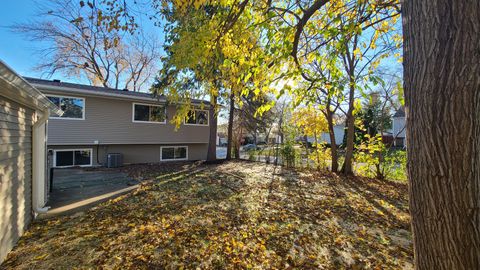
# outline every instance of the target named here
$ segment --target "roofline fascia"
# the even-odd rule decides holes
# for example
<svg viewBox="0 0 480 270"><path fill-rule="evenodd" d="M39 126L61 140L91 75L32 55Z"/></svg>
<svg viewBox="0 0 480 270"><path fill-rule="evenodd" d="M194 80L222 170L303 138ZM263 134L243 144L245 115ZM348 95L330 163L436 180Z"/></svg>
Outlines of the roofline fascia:
<svg viewBox="0 0 480 270"><path fill-rule="evenodd" d="M73 87L57 86L48 85L33 83L33 85L40 89L40 91L44 90L45 91L51 91L64 93L68 95L72 93L81 94L89 96L95 96L102 97L115 98L123 100L138 100L156 102L165 102L165 100L161 100L154 98L130 96L123 95L119 94L104 92L105 93L100 92L87 90L79 89ZM120 91L122 90L117 90Z"/></svg>
<svg viewBox="0 0 480 270"><path fill-rule="evenodd" d="M77 94L81 94L89 96L100 97L114 98L122 100L135 101L146 101L160 103L162 104L167 103L167 99L161 100L156 98L152 98L135 96L130 96L119 94L104 92L100 92L87 90L79 89L73 87L59 86L46 85L37 83L31 83L35 86L41 91L50 91L59 92L67 94L71 94L72 93ZM192 102L193 104L198 105L202 104L202 100L198 101ZM207 101L203 101L204 106L208 107L210 106ZM185 102L180 102L180 104L185 104ZM117 91L122 91L121 89Z"/></svg>
<svg viewBox="0 0 480 270"><path fill-rule="evenodd" d="M25 79L14 71L11 67L1 60L0 61L0 71L2 70L7 72L14 76L16 81L9 80L8 78L2 78L6 83L10 85L14 88L18 90L25 90L26 94L27 94L31 104L29 106L33 106L37 109L44 109L49 110L56 114L61 115L64 113L47 98L44 94ZM1 71L0 75L1 76Z"/></svg>

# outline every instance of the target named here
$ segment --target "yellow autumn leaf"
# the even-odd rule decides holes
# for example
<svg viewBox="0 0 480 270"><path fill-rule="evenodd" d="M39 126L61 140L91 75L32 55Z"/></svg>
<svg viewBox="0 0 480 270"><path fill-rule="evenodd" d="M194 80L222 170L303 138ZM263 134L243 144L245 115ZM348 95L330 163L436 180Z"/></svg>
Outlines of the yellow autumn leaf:
<svg viewBox="0 0 480 270"><path fill-rule="evenodd" d="M46 259L49 255L47 252L46 254L40 255L34 258L34 260L42 260Z"/></svg>

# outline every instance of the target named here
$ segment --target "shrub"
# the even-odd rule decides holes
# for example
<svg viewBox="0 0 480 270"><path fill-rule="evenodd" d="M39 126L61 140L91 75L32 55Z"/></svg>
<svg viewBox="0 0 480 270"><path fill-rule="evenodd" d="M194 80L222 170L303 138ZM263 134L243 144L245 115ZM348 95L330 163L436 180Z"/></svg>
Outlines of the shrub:
<svg viewBox="0 0 480 270"><path fill-rule="evenodd" d="M324 144L317 144L319 145L315 145L315 147L311 153L309 153L308 160L313 162L314 163L316 168L319 169L329 169L329 162L328 162L331 158L331 149L326 147Z"/></svg>
<svg viewBox="0 0 480 270"><path fill-rule="evenodd" d="M358 150L355 154L356 170L359 175L369 177L373 177L381 179L402 180L406 180L406 151L391 150L383 143L380 135L373 137L366 135L366 139L358 148Z"/></svg>
<svg viewBox="0 0 480 270"><path fill-rule="evenodd" d="M286 164L287 167L294 167L295 165L295 150L293 144L290 144L288 143L284 145L281 150L282 160L283 158L283 164Z"/></svg>

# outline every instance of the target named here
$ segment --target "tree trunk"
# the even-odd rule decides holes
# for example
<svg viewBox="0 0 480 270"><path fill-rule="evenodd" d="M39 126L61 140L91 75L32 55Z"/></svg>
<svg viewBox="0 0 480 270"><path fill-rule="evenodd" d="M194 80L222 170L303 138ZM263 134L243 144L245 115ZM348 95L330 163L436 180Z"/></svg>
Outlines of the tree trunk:
<svg viewBox="0 0 480 270"><path fill-rule="evenodd" d="M238 140L234 145L234 155L235 159L240 159L240 150L241 144Z"/></svg>
<svg viewBox="0 0 480 270"><path fill-rule="evenodd" d="M332 163L331 168L332 172L337 172L338 170L338 156L337 149L336 140L334 132L333 115L329 109L327 107L327 120L331 145L331 161Z"/></svg>
<svg viewBox="0 0 480 270"><path fill-rule="evenodd" d="M351 81L350 85L349 102L349 108L347 112L346 120L347 124L347 137L345 153L345 160L343 164L342 171L345 174L353 174L353 153L354 147L355 125L355 121L353 113L354 109L354 97L355 87Z"/></svg>
<svg viewBox="0 0 480 270"><path fill-rule="evenodd" d="M480 18L480 0L455 1L445 0L413 1L404 1L402 9L405 45L404 50L404 83L407 121L408 176L410 183L410 208L414 237L415 269L480 269Z"/></svg>
<svg viewBox="0 0 480 270"><path fill-rule="evenodd" d="M307 162L306 167L309 168L309 164L308 159L309 153L308 140L308 136L306 135L304 135L305 150ZM304 166L303 165L303 159L301 153L300 155L300 167Z"/></svg>
<svg viewBox="0 0 480 270"><path fill-rule="evenodd" d="M217 125L217 116L216 111L217 97L212 95L211 99L209 111L210 123L210 129L209 142L207 156L207 161L214 161L217 159L216 154L216 147Z"/></svg>
<svg viewBox="0 0 480 270"><path fill-rule="evenodd" d="M232 158L232 149L233 131L234 111L234 94L233 89L231 90L230 99L229 119L228 124L227 145L226 160L231 160Z"/></svg>
<svg viewBox="0 0 480 270"><path fill-rule="evenodd" d="M314 132L315 148L316 157L317 161L317 170L319 170L321 169L320 162L319 146L318 137L316 132ZM309 161L309 160L308 156L307 159L307 165Z"/></svg>

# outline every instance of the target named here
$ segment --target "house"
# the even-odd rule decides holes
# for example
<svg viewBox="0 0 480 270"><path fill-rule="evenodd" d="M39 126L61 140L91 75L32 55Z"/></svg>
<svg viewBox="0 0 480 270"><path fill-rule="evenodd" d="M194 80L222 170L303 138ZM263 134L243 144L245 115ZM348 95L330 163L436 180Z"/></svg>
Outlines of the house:
<svg viewBox="0 0 480 270"><path fill-rule="evenodd" d="M405 112L405 108L402 106L397 110L393 116L392 126L394 142L394 146L399 147L405 147L406 145L406 123Z"/></svg>
<svg viewBox="0 0 480 270"><path fill-rule="evenodd" d="M47 197L45 176L46 168L46 129L48 117L52 113L61 114L57 107L45 96L12 70L0 60L0 211L1 215L0 222L0 262L4 260L5 256L13 247L19 238L25 231L36 214L46 211L45 205Z"/></svg>
<svg viewBox="0 0 480 270"><path fill-rule="evenodd" d="M340 124L334 126L334 130L335 142L337 146L341 145L343 142L344 137L345 133L345 126ZM328 145L332 144L331 143L330 136L328 132L322 132L317 140L318 140L318 143L324 143ZM313 145L315 143L315 139L312 135L306 138L308 142ZM302 138L297 139L300 141L305 140Z"/></svg>
<svg viewBox="0 0 480 270"><path fill-rule="evenodd" d="M216 141L216 145L219 146L226 146L227 142L227 135L223 132L217 132Z"/></svg>
<svg viewBox="0 0 480 270"><path fill-rule="evenodd" d="M209 138L209 124L211 120L208 111L208 102L200 100L192 100L195 109L191 111L191 117L185 120L178 129L170 121L176 112L176 105L167 102L164 96L157 96L147 93L137 92L63 82L56 80L47 80L32 78L25 79L48 97L63 113L61 117L53 116L49 120L47 146L52 167L90 166L105 165L108 153L122 153L124 164L187 160L206 160Z"/></svg>
<svg viewBox="0 0 480 270"><path fill-rule="evenodd" d="M345 126L343 125L335 125L334 128L334 133L336 145L341 145L343 142L344 137L345 133ZM330 136L328 132L325 132L321 134L321 142L325 142L327 144L331 144Z"/></svg>

